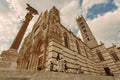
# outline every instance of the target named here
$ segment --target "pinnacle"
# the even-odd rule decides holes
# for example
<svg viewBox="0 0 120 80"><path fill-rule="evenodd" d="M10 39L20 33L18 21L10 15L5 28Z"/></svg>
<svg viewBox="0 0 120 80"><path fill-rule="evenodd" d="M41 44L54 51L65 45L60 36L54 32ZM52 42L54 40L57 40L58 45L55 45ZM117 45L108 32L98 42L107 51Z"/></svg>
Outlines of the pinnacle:
<svg viewBox="0 0 120 80"><path fill-rule="evenodd" d="M54 5L52 9L57 9Z"/></svg>
<svg viewBox="0 0 120 80"><path fill-rule="evenodd" d="M59 12L59 11L54 5L50 11L55 11Z"/></svg>

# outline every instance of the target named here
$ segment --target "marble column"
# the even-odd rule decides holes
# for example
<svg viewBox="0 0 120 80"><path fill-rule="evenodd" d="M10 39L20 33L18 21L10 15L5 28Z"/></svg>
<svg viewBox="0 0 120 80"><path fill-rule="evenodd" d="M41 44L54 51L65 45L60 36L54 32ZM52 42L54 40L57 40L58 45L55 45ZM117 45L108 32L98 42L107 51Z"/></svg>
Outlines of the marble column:
<svg viewBox="0 0 120 80"><path fill-rule="evenodd" d="M20 29L17 35L10 48L10 49L14 49L18 50L19 47L24 35L26 30L28 26L30 21L31 21L33 17L33 13L34 15L38 14L37 10L36 10L33 8L28 4L26 5L29 7L25 8L30 12L27 13L25 17L25 22L24 20L23 24Z"/></svg>

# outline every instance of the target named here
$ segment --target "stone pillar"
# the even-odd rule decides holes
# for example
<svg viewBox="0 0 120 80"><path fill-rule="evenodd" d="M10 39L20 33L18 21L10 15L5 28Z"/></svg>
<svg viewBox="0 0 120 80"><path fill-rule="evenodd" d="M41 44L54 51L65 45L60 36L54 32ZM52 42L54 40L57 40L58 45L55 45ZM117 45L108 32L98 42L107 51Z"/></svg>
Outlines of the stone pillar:
<svg viewBox="0 0 120 80"><path fill-rule="evenodd" d="M23 24L17 35L10 48L10 49L14 49L18 50L18 49L23 37L28 26L30 21L31 21L33 17L33 13L34 15L37 14L38 14L38 12L28 4L26 5L29 7L26 8L29 12L26 14L24 23Z"/></svg>
<svg viewBox="0 0 120 80"><path fill-rule="evenodd" d="M0 70L6 69L4 70L8 69L6 70L11 70L12 68L12 70L17 68L17 61L19 53L17 51L21 42L23 37L28 25L29 25L29 23L32 19L33 18L33 14L36 15L34 14L38 14L38 12L28 4L26 5L29 7L26 8L29 12L26 14L24 23L23 24L16 37L13 43L10 48L10 49L7 50L2 52L2 54L0 55L2 58L0 61Z"/></svg>

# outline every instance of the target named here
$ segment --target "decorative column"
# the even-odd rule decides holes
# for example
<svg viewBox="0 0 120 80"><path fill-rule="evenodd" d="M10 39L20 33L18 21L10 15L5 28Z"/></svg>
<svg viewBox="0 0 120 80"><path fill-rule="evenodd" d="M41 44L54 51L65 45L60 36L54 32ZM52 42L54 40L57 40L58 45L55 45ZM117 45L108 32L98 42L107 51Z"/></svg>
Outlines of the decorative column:
<svg viewBox="0 0 120 80"><path fill-rule="evenodd" d="M35 15L39 13L28 4L26 5L29 7L26 8L29 12L26 14L24 23L23 24L16 37L13 43L10 48L10 49L3 51L1 55L2 58L0 62L0 70L16 70L17 68L17 61L19 54L17 51L21 42L23 37L28 25L29 25L29 23L33 17L33 13Z"/></svg>
<svg viewBox="0 0 120 80"><path fill-rule="evenodd" d="M34 15L38 14L37 10L36 10L33 8L28 4L26 5L29 7L25 8L29 11L26 15L25 18L25 20L17 35L10 48L10 49L14 49L18 50L19 47L23 37L28 26L30 21L31 21L33 17L33 13Z"/></svg>

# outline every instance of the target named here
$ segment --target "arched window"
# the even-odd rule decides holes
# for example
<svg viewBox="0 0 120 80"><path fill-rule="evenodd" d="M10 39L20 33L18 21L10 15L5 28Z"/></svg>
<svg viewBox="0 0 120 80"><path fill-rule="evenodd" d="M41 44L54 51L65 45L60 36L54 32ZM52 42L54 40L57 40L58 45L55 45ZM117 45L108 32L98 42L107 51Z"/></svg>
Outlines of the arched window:
<svg viewBox="0 0 120 80"><path fill-rule="evenodd" d="M115 61L119 61L120 60L117 55L114 51L111 51L111 54Z"/></svg>
<svg viewBox="0 0 120 80"><path fill-rule="evenodd" d="M76 40L77 51L78 49L78 54L80 54L80 51L79 44Z"/></svg>
<svg viewBox="0 0 120 80"><path fill-rule="evenodd" d="M69 38L67 34L68 33L64 33L64 43L67 48L69 48Z"/></svg>
<svg viewBox="0 0 120 80"><path fill-rule="evenodd" d="M96 52L101 62L102 61L104 60L104 58L101 52L99 51L101 50L97 50Z"/></svg>

